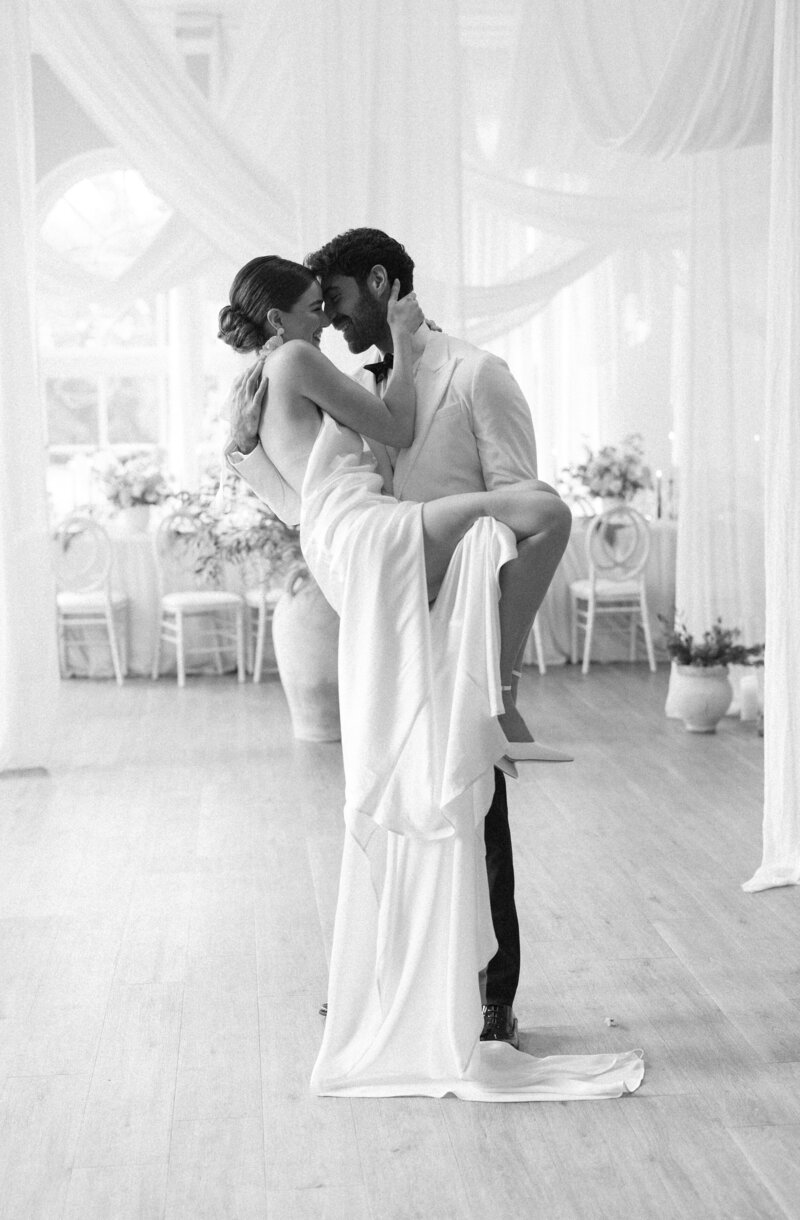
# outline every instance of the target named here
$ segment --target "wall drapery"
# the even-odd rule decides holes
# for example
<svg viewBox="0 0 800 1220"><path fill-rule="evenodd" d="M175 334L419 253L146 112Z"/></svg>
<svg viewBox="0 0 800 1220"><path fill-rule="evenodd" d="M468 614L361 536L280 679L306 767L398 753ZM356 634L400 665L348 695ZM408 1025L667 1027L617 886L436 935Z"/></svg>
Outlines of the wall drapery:
<svg viewBox="0 0 800 1220"><path fill-rule="evenodd" d="M800 582L800 510L795 458L800 450L800 417L797 410L800 381L800 134L800 11L794 0L777 0L776 10L768 308L767 321L767 375L765 448L766 470L766 583L767 603L765 693L765 792L762 864L744 888L751 891L800 882L800 712L796 695L800 687L800 631L794 595Z"/></svg>
<svg viewBox="0 0 800 1220"><path fill-rule="evenodd" d="M51 574L44 474L45 452L44 423L38 398L33 320L34 268L34 189L33 122L27 0L11 0L0 9L0 119L4 136L0 144L0 246L3 251L3 273L0 277L0 561L0 772L46 765L58 688L54 590Z"/></svg>

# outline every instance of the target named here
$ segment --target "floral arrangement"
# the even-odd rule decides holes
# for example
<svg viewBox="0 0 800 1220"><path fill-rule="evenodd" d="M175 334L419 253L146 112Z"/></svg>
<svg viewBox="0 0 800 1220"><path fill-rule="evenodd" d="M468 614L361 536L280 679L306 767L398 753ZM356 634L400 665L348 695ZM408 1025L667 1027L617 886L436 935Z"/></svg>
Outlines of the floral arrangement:
<svg viewBox="0 0 800 1220"><path fill-rule="evenodd" d="M251 564L258 574L253 583L275 583L302 559L298 531L287 526L275 516L267 506L251 494L242 497L226 512L219 512L207 490L197 493L179 492L180 508L191 513L195 520L196 531L187 542L191 542L195 571L207 584L220 585L225 563L245 567Z"/></svg>
<svg viewBox="0 0 800 1220"><path fill-rule="evenodd" d="M119 509L145 505L159 505L170 499L173 493L157 458L148 452L115 459L97 472L100 481L109 502Z"/></svg>
<svg viewBox="0 0 800 1220"><path fill-rule="evenodd" d="M629 501L638 490L651 488L653 484L650 469L644 464L644 448L642 434L634 433L625 437L619 446L604 446L595 454L587 445L585 461L567 466L563 470L567 484L573 488L579 488L593 496L622 498Z"/></svg>
<svg viewBox="0 0 800 1220"><path fill-rule="evenodd" d="M732 664L743 665L763 665L764 644L746 647L738 642L741 632L737 629L723 628L721 617L716 620L711 629L698 639L690 633L684 623L676 622L672 624L664 616L658 615L664 630L665 647L669 655L681 665L705 668Z"/></svg>

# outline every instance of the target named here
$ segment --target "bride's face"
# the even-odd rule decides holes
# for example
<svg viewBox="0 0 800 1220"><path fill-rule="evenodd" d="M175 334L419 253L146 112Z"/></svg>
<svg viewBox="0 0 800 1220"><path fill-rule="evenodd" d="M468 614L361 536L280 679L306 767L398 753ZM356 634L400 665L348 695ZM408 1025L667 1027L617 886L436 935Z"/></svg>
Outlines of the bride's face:
<svg viewBox="0 0 800 1220"><path fill-rule="evenodd" d="M319 285L315 283L297 300L290 310L281 310L285 341L292 339L302 339L319 347L322 330L331 323L323 311L323 297Z"/></svg>

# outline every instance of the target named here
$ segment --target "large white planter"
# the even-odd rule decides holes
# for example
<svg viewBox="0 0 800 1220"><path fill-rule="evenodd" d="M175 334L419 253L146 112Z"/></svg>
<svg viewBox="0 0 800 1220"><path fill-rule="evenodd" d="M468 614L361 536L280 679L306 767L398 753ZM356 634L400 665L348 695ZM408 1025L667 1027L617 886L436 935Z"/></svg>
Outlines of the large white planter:
<svg viewBox="0 0 800 1220"><path fill-rule="evenodd" d="M734 695L726 666L705 667L677 665L675 671L674 687L671 693L670 704L673 713L683 719L687 731L698 733L714 733L719 721L726 713Z"/></svg>
<svg viewBox="0 0 800 1220"><path fill-rule="evenodd" d="M289 708L294 735L300 741L338 741L341 737L338 692L338 642L339 620L314 580L304 568L291 575L274 611L272 630L275 655L281 681Z"/></svg>

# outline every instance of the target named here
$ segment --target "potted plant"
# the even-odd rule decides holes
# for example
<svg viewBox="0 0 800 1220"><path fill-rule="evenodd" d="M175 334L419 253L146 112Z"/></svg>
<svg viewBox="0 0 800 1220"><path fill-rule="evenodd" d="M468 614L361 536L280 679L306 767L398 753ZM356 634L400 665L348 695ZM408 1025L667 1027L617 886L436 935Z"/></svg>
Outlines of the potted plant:
<svg viewBox="0 0 800 1220"><path fill-rule="evenodd" d="M217 507L212 491L202 489L198 492L180 492L177 497L181 510L188 511L195 519L196 531L192 539L192 557L196 573L205 583L218 587L222 584L226 564L241 569L243 584L247 587L262 586L266 589L275 588L302 558L298 531L290 528L277 518L266 505L251 494L241 496L223 511Z"/></svg>
<svg viewBox="0 0 800 1220"><path fill-rule="evenodd" d="M721 617L700 637L693 635L682 622L671 622L659 615L664 630L665 647L674 664L675 682L671 698L674 709L684 722L687 731L699 733L713 733L730 706L733 692L728 676L728 666L758 664L763 657L763 645L747 647L739 642L741 632L737 629L724 627Z"/></svg>
<svg viewBox="0 0 800 1220"><path fill-rule="evenodd" d="M586 460L566 466L562 472L565 477L562 481L571 492L600 498L606 508L611 503L630 502L638 491L653 487L650 469L645 465L643 439L640 433L627 435L618 446L605 445L595 453L586 445Z"/></svg>
<svg viewBox="0 0 800 1220"><path fill-rule="evenodd" d="M122 512L128 528L133 532L143 532L148 528L151 507L162 504L172 497L173 492L164 474L157 455L149 451L113 458L97 471L99 479L109 503Z"/></svg>

